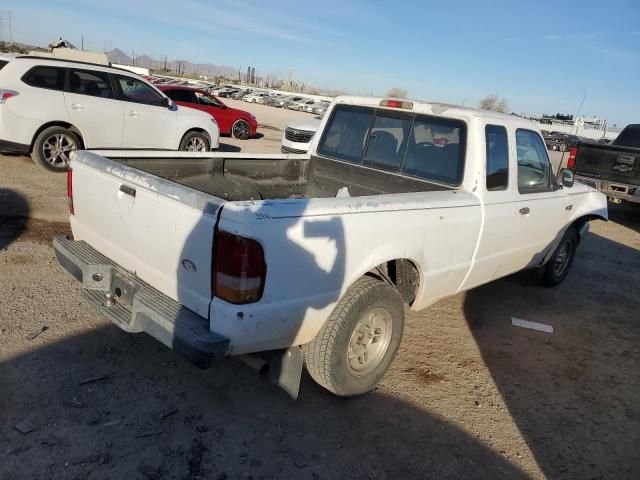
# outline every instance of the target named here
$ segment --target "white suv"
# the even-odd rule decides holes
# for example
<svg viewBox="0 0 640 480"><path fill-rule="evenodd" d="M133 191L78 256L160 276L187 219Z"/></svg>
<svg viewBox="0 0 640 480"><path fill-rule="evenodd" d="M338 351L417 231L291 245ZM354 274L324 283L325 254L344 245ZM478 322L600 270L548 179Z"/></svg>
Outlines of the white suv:
<svg viewBox="0 0 640 480"><path fill-rule="evenodd" d="M66 171L70 152L77 149L109 148L182 150L203 151L218 148L219 136L218 125L212 116L197 110L176 105L165 95L141 77L121 69L100 65L29 56L22 56L11 60L0 69L0 150L32 155L34 162L47 170Z"/></svg>

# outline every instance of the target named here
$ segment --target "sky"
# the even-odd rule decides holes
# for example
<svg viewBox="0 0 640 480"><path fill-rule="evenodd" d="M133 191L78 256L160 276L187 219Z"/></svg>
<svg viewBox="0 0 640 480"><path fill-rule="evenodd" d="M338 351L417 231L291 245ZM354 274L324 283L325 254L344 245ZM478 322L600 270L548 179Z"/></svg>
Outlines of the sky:
<svg viewBox="0 0 640 480"><path fill-rule="evenodd" d="M291 68L294 80L323 88L340 89L355 94L385 95L391 87L404 87L412 98L477 106L479 100L492 92L506 98L512 112L534 115L560 113L577 114L584 96L583 115L606 118L610 125L640 122L640 0L578 1L563 0L527 2L515 0L454 1L408 0L241 0L114 0L95 2L88 0L1 0L0 9L13 12L14 41L43 45L60 36L79 46L83 35L85 49L104 51L105 45L140 54L243 68L252 64L260 75L274 74L285 80Z"/></svg>

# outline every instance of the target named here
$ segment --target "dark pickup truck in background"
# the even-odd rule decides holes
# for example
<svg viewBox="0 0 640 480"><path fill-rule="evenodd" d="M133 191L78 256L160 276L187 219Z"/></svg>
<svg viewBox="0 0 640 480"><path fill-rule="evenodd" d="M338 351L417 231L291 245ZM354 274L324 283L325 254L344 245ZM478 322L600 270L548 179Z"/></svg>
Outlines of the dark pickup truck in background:
<svg viewBox="0 0 640 480"><path fill-rule="evenodd" d="M596 188L606 195L610 201L615 203L628 202L640 203L640 124L627 125L611 145L584 143L577 147L571 149L567 163L567 167L574 170L576 180Z"/></svg>

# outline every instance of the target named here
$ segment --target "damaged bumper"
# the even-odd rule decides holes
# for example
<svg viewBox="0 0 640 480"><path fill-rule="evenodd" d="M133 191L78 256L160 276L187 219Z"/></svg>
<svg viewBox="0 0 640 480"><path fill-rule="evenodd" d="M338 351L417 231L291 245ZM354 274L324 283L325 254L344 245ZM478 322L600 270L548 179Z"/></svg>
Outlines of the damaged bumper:
<svg viewBox="0 0 640 480"><path fill-rule="evenodd" d="M130 333L145 332L183 356L199 368L208 368L213 361L223 358L228 351L229 339L209 331L209 321L201 317L117 265L83 241L74 241L59 235L52 240L58 262L77 280L82 283L84 296L97 307L98 313L110 320L120 328Z"/></svg>

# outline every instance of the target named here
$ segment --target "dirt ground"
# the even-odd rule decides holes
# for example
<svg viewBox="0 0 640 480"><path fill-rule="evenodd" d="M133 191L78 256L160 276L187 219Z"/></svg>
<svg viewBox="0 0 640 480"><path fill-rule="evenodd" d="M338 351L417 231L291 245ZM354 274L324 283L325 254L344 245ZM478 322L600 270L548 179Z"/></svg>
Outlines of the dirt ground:
<svg viewBox="0 0 640 480"><path fill-rule="evenodd" d="M55 262L50 237L67 231L66 176L45 174L24 157L0 155L0 479L334 479L465 478L640 479L640 213L612 207L610 223L596 222L581 246L568 280L555 290L538 287L529 274L519 274L448 299L424 311L409 313L399 355L375 392L349 401L331 396L305 376L297 402L239 362L228 360L207 371L198 370L150 337L123 333L82 300L78 284ZM242 144L223 138L223 144L241 145L246 152L279 148L280 131L265 129L263 139ZM511 316L553 325L553 335L511 326Z"/></svg>

